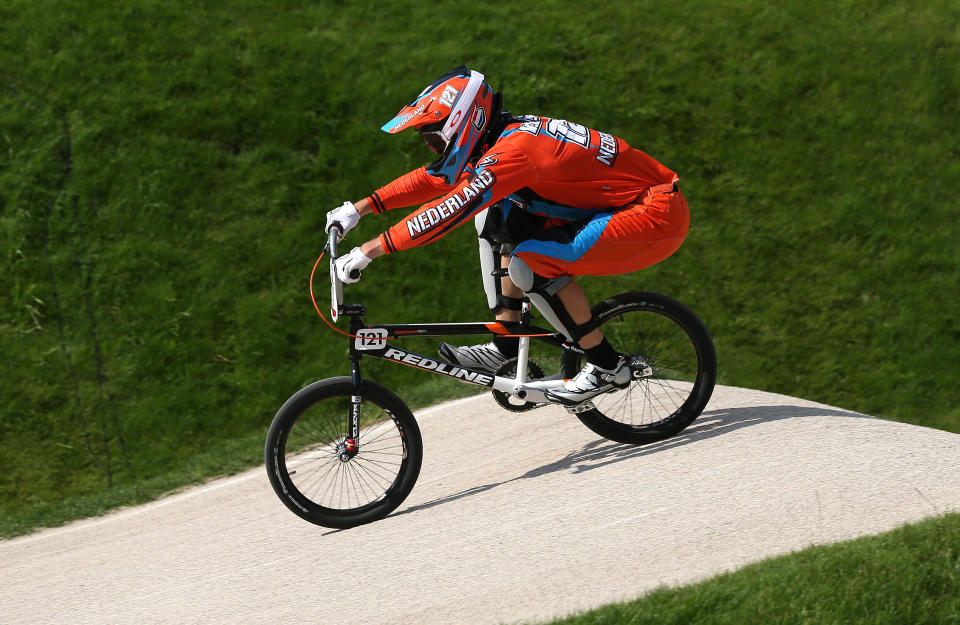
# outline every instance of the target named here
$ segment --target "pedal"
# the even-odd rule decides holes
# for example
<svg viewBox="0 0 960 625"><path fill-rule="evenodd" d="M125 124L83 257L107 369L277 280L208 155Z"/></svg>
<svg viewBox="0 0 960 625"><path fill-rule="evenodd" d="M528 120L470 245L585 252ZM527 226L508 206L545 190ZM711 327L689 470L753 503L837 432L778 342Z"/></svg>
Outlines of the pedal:
<svg viewBox="0 0 960 625"><path fill-rule="evenodd" d="M586 401L577 405L569 406L564 406L568 413L573 414L583 413L588 411L595 410L595 406L592 401Z"/></svg>

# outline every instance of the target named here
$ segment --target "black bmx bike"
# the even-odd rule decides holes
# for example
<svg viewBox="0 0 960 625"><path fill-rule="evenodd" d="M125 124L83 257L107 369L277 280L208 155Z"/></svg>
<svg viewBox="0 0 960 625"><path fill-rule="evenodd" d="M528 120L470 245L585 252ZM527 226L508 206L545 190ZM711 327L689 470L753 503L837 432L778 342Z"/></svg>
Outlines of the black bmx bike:
<svg viewBox="0 0 960 625"><path fill-rule="evenodd" d="M265 461L270 483L280 499L293 513L314 524L333 528L348 528L381 519L397 508L412 490L419 475L423 452L422 435L412 412L395 392L361 375L361 359L367 356L401 364L470 384L489 387L496 402L506 410L522 413L552 404L544 391L573 377L586 362L583 352L559 333L532 325L530 304L525 299L520 322L365 324L366 307L360 304L344 304L342 284L334 270L339 232L334 227L328 235L332 320L348 317L350 375L319 380L299 390L282 405L273 420L266 438ZM676 435L698 418L713 392L717 370L715 351L710 333L693 311L673 298L650 292L628 292L609 297L592 308L594 323L629 362L632 377L628 386L565 409L592 431L615 442L638 445L653 443ZM398 341L411 337L444 337L471 335L516 336L519 343L518 357L507 361L494 373L472 370L402 348Z"/></svg>

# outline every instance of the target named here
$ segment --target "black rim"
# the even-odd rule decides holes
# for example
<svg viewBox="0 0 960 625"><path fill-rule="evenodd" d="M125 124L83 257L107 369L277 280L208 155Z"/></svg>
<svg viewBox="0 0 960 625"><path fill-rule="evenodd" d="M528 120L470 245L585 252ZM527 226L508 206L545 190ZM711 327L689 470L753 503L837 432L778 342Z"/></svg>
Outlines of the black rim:
<svg viewBox="0 0 960 625"><path fill-rule="evenodd" d="M350 403L350 396L333 396L312 404L297 417L280 443L279 468L294 498L309 511L333 515L351 515L360 514L377 507L396 490L406 470L407 458L407 443L401 424L388 410L368 401L363 402L357 453L351 454L348 446Z"/></svg>
<svg viewBox="0 0 960 625"><path fill-rule="evenodd" d="M664 310L638 306L611 316L602 322L602 329L614 348L628 357L635 377L625 389L595 397L592 402L598 414L613 423L634 430L642 430L659 428L676 419L695 400L702 377L702 355L696 342L686 328Z"/></svg>

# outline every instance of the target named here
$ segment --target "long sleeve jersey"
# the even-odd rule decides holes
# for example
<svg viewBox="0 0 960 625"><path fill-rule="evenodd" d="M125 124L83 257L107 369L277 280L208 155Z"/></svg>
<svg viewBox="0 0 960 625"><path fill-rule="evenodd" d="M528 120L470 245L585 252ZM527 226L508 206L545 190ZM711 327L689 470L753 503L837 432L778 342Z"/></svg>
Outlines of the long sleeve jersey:
<svg viewBox="0 0 960 625"><path fill-rule="evenodd" d="M377 213L419 203L423 205L379 236L385 252L390 253L434 242L490 205L508 198L525 211L566 220L587 218L598 212L622 207L634 201L649 187L678 181L676 174L642 151L631 147L623 139L568 121L536 116L524 116L513 119L472 168L467 168L454 185L447 185L423 166L376 190L370 197Z"/></svg>

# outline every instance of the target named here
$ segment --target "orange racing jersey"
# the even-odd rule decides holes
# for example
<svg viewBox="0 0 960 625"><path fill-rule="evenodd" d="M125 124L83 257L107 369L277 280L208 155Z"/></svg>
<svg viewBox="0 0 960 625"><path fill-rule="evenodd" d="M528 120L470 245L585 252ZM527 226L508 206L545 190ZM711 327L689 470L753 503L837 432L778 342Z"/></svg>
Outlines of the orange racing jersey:
<svg viewBox="0 0 960 625"><path fill-rule="evenodd" d="M468 167L453 186L419 168L393 181L370 196L376 213L423 202L418 209L379 236L385 252L390 253L433 242L493 204L505 199L530 212L564 220L585 219L599 212L622 207L633 202L649 187L678 181L676 174L642 151L631 147L621 138L568 121L539 116L525 116L512 119L493 145L488 148L473 168Z"/></svg>

